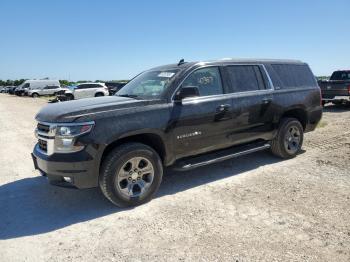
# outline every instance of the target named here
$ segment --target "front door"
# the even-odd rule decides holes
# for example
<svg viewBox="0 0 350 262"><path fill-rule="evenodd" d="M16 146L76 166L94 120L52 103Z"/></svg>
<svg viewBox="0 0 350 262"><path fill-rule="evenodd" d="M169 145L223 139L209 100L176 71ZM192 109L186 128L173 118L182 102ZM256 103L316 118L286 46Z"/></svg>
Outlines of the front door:
<svg viewBox="0 0 350 262"><path fill-rule="evenodd" d="M205 67L195 71L188 76L183 83L181 87L192 86L196 86L201 96L193 98L186 98L180 103L173 103L172 113L170 127L172 130L174 152L178 158L223 148L228 146L228 134L232 124L231 107L231 99L224 93L222 84L220 71L218 67Z"/></svg>

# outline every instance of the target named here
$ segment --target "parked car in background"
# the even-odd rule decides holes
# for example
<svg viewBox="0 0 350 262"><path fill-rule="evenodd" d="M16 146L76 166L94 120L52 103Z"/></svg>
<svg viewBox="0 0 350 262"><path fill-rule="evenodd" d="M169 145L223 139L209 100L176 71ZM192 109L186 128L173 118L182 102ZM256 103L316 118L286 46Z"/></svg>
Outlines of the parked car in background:
<svg viewBox="0 0 350 262"><path fill-rule="evenodd" d="M96 97L106 96L110 95L107 86L103 83L83 83L71 88L66 90L65 94L68 100L80 99Z"/></svg>
<svg viewBox="0 0 350 262"><path fill-rule="evenodd" d="M8 86L6 87L7 89L9 94L14 95L16 90L18 87L14 86Z"/></svg>
<svg viewBox="0 0 350 262"><path fill-rule="evenodd" d="M350 70L340 70L333 72L333 73L328 81L319 81L318 83L321 89L322 95L322 103L324 104L330 102L334 104L350 103Z"/></svg>
<svg viewBox="0 0 350 262"><path fill-rule="evenodd" d="M188 170L262 150L270 149L274 155L286 159L294 157L301 151L305 132L313 131L321 119L322 113L320 90L309 66L303 62L291 60L219 60L208 62L197 62L172 64L151 69L142 73L133 79L114 96L52 104L45 107L36 115L37 124L36 135L38 142L35 146L32 154L34 165L53 184L81 188L100 187L106 198L116 205L124 207L137 205L149 201L157 191L161 183L164 167L172 166L180 170Z"/></svg>
<svg viewBox="0 0 350 262"><path fill-rule="evenodd" d="M27 95L35 98L41 96L46 96L55 95L57 94L65 91L69 89L66 89L62 88L59 86L46 86L44 87L29 89Z"/></svg>
<svg viewBox="0 0 350 262"><path fill-rule="evenodd" d="M6 89L4 86L0 86L0 93L5 93Z"/></svg>
<svg viewBox="0 0 350 262"><path fill-rule="evenodd" d="M126 82L106 82L105 85L107 86L109 93L109 95L113 95L117 92L124 86L128 83Z"/></svg>
<svg viewBox="0 0 350 262"><path fill-rule="evenodd" d="M16 94L19 95L28 95L30 90L40 90L47 86L53 86L60 87L60 82L57 80L27 80L21 84L16 91ZM33 92L30 93L33 94Z"/></svg>

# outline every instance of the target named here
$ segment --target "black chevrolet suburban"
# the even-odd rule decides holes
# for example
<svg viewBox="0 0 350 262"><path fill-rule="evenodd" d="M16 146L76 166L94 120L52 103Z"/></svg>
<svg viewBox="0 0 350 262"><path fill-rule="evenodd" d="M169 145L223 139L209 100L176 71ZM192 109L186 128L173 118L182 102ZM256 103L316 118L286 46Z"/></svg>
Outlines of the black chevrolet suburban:
<svg viewBox="0 0 350 262"><path fill-rule="evenodd" d="M113 96L79 100L47 105L36 115L37 125L36 134L38 141L32 154L35 167L49 180L51 184L81 188L99 187L105 196L114 204L122 207L138 205L150 200L160 186L164 167L171 166L179 170L188 170L261 150L270 149L273 154L282 158L292 158L300 151L303 141L303 134L315 129L322 116L320 89L308 65L300 61L288 60L225 60L205 62L183 62L154 68L138 75Z"/></svg>

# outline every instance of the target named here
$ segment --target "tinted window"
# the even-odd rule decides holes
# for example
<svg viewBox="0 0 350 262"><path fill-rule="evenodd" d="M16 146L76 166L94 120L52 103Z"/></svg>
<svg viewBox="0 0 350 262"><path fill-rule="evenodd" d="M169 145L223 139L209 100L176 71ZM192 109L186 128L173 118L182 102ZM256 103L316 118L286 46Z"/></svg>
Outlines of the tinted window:
<svg viewBox="0 0 350 262"><path fill-rule="evenodd" d="M350 71L335 71L332 75L330 79L331 80L350 80Z"/></svg>
<svg viewBox="0 0 350 262"><path fill-rule="evenodd" d="M219 69L216 67L210 67L206 68L200 69L194 72L186 78L182 85L183 87L190 86L194 86L198 87L200 95L201 96L205 96L221 94L223 93L223 91L220 74Z"/></svg>
<svg viewBox="0 0 350 262"><path fill-rule="evenodd" d="M78 85L77 88L78 89L83 89L94 88L98 86L95 84L80 84L82 85ZM98 87L100 87L99 84Z"/></svg>
<svg viewBox="0 0 350 262"><path fill-rule="evenodd" d="M30 83L27 83L23 85L23 88L26 88L30 87Z"/></svg>
<svg viewBox="0 0 350 262"><path fill-rule="evenodd" d="M85 84L80 84L82 85L77 85L76 89L83 89L87 88Z"/></svg>
<svg viewBox="0 0 350 262"><path fill-rule="evenodd" d="M314 76L308 66L303 64L297 65L299 64L275 64L271 65L273 69L276 73L279 79L282 84L282 88L292 88L303 87L314 86L316 85Z"/></svg>
<svg viewBox="0 0 350 262"><path fill-rule="evenodd" d="M252 91L262 89L264 89L263 82L260 70L258 66L242 65L235 66L227 66L225 69L227 73L228 79L228 83L230 87L231 92L239 92Z"/></svg>

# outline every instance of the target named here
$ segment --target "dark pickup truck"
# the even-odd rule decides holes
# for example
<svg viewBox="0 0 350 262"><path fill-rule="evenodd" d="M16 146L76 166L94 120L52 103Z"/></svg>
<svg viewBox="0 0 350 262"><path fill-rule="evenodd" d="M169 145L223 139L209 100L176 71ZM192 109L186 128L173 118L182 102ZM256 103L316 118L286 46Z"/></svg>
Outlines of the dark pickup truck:
<svg viewBox="0 0 350 262"><path fill-rule="evenodd" d="M335 71L331 76L329 80L330 81L319 81L318 83L321 89L322 97L322 101L323 105L329 102L333 102L332 103L337 105L345 103L350 103L350 70L342 70L338 71Z"/></svg>
<svg viewBox="0 0 350 262"><path fill-rule="evenodd" d="M303 134L315 129L322 116L320 89L308 65L295 60L220 60L208 62L186 62L182 60L177 64L162 66L144 72L135 77L114 96L79 100L47 105L36 115L37 125L36 134L38 141L32 154L35 167L53 184L81 188L100 187L104 195L114 204L122 207L137 205L149 201L156 192L162 180L163 168L171 166L178 170L187 170L262 150L270 149L273 154L284 159L294 157L300 151L303 141Z"/></svg>

